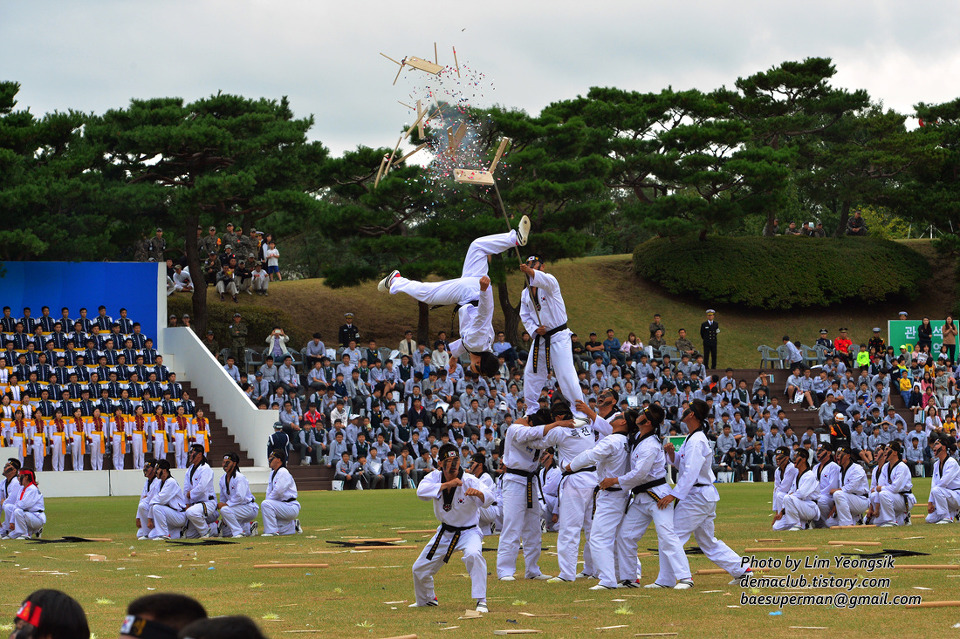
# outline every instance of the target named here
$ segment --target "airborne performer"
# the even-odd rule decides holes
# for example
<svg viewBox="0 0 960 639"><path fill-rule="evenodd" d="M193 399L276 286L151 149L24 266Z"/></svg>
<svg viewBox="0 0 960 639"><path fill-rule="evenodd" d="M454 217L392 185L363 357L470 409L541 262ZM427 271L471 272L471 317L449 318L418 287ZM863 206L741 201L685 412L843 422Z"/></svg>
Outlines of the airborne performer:
<svg viewBox="0 0 960 639"><path fill-rule="evenodd" d="M518 246L525 246L529 235L530 221L525 215L520 221L518 230L481 237L472 242L465 257L460 278L438 282L422 282L403 278L396 269L379 283L378 289L393 294L403 292L417 300L432 305L457 304L461 339L449 344L451 371L455 370L457 359L465 352L470 355L470 370L474 373L492 377L500 367L498 359L491 350L494 339L492 320L494 304L492 291L490 287L488 257Z"/></svg>

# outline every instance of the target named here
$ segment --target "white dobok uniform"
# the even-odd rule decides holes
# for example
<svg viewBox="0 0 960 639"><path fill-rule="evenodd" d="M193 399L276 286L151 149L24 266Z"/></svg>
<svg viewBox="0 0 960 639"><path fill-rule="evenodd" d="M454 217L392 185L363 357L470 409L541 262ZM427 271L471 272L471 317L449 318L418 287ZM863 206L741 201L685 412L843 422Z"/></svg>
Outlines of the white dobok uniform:
<svg viewBox="0 0 960 639"><path fill-rule="evenodd" d="M220 533L222 537L236 537L249 535L251 522L255 521L258 514L259 508L249 487L249 483L246 477L237 470L227 483L226 473L219 479L219 488L220 502L225 504L219 511L221 526Z"/></svg>
<svg viewBox="0 0 960 639"><path fill-rule="evenodd" d="M640 575L636 551L629 552L625 545L616 543L621 533L621 528L629 493L617 485L606 490L594 489L594 514L588 542L594 567L599 576L600 584L609 588L615 588L620 581L635 581ZM623 434L613 434L606 419L598 416L592 426L596 432L610 432L591 448L579 454L570 464L572 471L595 465L598 483L606 478L615 478L625 474L628 470L627 436Z"/></svg>
<svg viewBox="0 0 960 639"><path fill-rule="evenodd" d="M830 517L829 513L834 507L835 501L831 491L839 487L840 466L831 460L826 464L817 464L813 469L818 479L820 496L818 502L820 514L815 524L818 527L828 527L839 524L836 516Z"/></svg>
<svg viewBox="0 0 960 639"><path fill-rule="evenodd" d="M38 533L46 522L44 499L36 484L30 484L25 487L19 486L12 491L8 499L11 503L8 512L9 522L13 524L13 528L8 534L10 539L24 537L28 538Z"/></svg>
<svg viewBox="0 0 960 639"><path fill-rule="evenodd" d="M154 477L153 479L145 479L137 509L137 518L140 522L137 534L138 539L148 538L150 531L147 524L151 516L150 511L151 502L159 489L161 482L158 478Z"/></svg>
<svg viewBox="0 0 960 639"><path fill-rule="evenodd" d="M798 526L804 527L817 519L821 515L818 505L819 495L819 481L812 469L808 468L801 473L797 473L796 478L790 492L783 497L782 504L783 516L773 523L773 530L786 530Z"/></svg>
<svg viewBox="0 0 960 639"><path fill-rule="evenodd" d="M528 442L537 442L542 434L542 428L511 424L504 435L504 446L503 465L505 469L502 478L502 508L503 520L497 555L497 577L502 578L514 575L521 541L523 546L526 578L535 578L541 574L538 563L541 552L540 493L536 478L541 451Z"/></svg>
<svg viewBox="0 0 960 639"><path fill-rule="evenodd" d="M927 515L926 519L927 523L935 523L939 521L952 521L960 510L960 465L954 458L947 456L944 461L935 460L933 464L933 474L930 495L928 502L934 504L935 510Z"/></svg>
<svg viewBox="0 0 960 639"><path fill-rule="evenodd" d="M460 472L461 485L446 491L439 488L444 481L442 471L434 470L424 477L417 488L417 497L424 501L432 501L435 516L440 521L440 525L415 562L412 569L417 604L422 605L435 599L434 576L455 551L463 551L462 559L471 578L471 597L476 600L486 600L487 566L482 554L482 534L479 529L479 510L493 502L493 493L485 483L471 474ZM480 491L484 497L465 496L465 491L471 488Z"/></svg>
<svg viewBox="0 0 960 639"><path fill-rule="evenodd" d="M150 502L150 511L154 526L148 535L151 539L161 537L180 538L182 530L187 521L184 511L183 491L173 476L161 481L153 497Z"/></svg>
<svg viewBox="0 0 960 639"><path fill-rule="evenodd" d="M290 535L296 533L296 521L300 512L301 506L297 499L298 495L296 484L290 472L285 467L281 467L271 473L265 497L261 505L264 533L283 535Z"/></svg>
<svg viewBox="0 0 960 639"><path fill-rule="evenodd" d="M674 529L682 547L692 534L706 557L734 577L741 577L746 570L741 561L741 557L715 536L716 507L719 500L719 494L714 484L716 478L712 470L713 455L703 429L698 429L689 435L675 454L673 464L678 470L677 483L670 492L678 501L674 510ZM667 585L677 580L668 572L670 564L662 561L657 583Z"/></svg>
<svg viewBox="0 0 960 639"><path fill-rule="evenodd" d="M436 282L423 282L410 280L401 276L393 278L389 290L392 295L402 292L421 302L431 305L459 304L458 316L461 338L449 344L450 358L457 358L465 352L478 353L491 350L495 334L491 323L494 307L492 286L481 292L479 281L489 271L488 256L498 254L517 245L516 231L477 238L471 243L464 260L461 278Z"/></svg>
<svg viewBox="0 0 960 639"><path fill-rule="evenodd" d="M593 490L597 483L596 466L586 466L570 474L563 472L560 477L558 496L558 534L557 547L560 578L567 581L576 580L581 531L586 535L587 541L584 552L584 573L592 575L594 570L589 539L592 521L592 506ZM559 468L563 469L580 454L591 449L595 443L594 432L588 424L578 428L555 427L545 434L542 427L537 428L541 436L535 445L541 448L554 447Z"/></svg>
<svg viewBox="0 0 960 639"><path fill-rule="evenodd" d="M776 468L774 472L774 487L772 501L772 510L776 513L783 509L783 497L793 489L796 479L797 472L796 468L793 464L788 462L784 468Z"/></svg>
<svg viewBox="0 0 960 639"><path fill-rule="evenodd" d="M536 288L536 305L530 296L530 287L525 287L521 295L520 317L527 331L535 341L525 364L523 389L527 416L537 411L539 396L548 378L548 369L552 369L562 394L568 401L575 417L585 419L585 415L575 409L576 400L584 400L573 358L571 343L571 331L565 327L568 320L564 302L557 279L553 275L537 270L532 279L531 285ZM536 332L541 324L547 329L548 335L540 336Z"/></svg>
<svg viewBox="0 0 960 639"><path fill-rule="evenodd" d="M832 495L836 508L837 525L844 526L852 526L861 518L868 506L868 492L869 488L865 471L860 465L852 462L845 469L841 468L838 477L839 490Z"/></svg>
<svg viewBox="0 0 960 639"><path fill-rule="evenodd" d="M691 578L691 572L683 547L675 532L673 508L659 509L656 502L670 492L666 482L666 458L659 439L652 433L640 438L630 455L630 470L618 478L619 485L625 490L636 492L622 522L619 542L625 546L620 552L624 556L636 553L637 545L651 522L655 525L658 541L658 551L661 572L677 580ZM671 587L675 584L656 582L663 586Z"/></svg>
<svg viewBox="0 0 960 639"><path fill-rule="evenodd" d="M874 523L878 525L887 524L902 525L909 522L911 510L916 501L912 491L912 473L906 464L899 460L894 464L886 463L885 468L886 481L881 483L882 487L879 493L879 516L875 518Z"/></svg>
<svg viewBox="0 0 960 639"><path fill-rule="evenodd" d="M187 470L184 482L183 490L186 507L185 514L189 523L186 536L190 538L201 537L209 534L209 524L217 520L216 497L214 491L214 474L212 469L207 463L203 462L198 465L190 466Z"/></svg>

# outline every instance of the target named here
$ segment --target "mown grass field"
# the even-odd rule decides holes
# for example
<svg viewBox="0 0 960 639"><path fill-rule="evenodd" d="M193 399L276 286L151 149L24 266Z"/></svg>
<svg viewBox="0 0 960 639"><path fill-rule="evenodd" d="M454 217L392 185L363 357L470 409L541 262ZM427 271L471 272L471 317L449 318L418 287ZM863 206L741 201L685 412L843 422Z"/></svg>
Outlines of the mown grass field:
<svg viewBox="0 0 960 639"><path fill-rule="evenodd" d="M960 622L960 608L910 609L866 606L853 610L786 606L778 616L773 606L741 606L739 585L729 587L727 575L698 576L694 591L635 590L589 591L592 580L558 585L523 580L503 584L491 576L488 582L489 613L481 619L458 619L473 603L462 563L457 556L436 576L440 608L407 609L413 598L410 568L429 534L396 534L399 529L425 529L435 525L430 505L417 500L412 491L301 492L303 536L247 539L223 546L191 547L135 539L133 524L136 498L48 499L45 539L69 535L109 537L112 543L50 544L4 541L0 546L4 621L9 621L25 594L42 587L60 588L80 600L98 638L115 636L128 601L150 592L177 591L199 598L211 614L247 614L259 622L268 636L388 637L414 633L420 637L491 636L496 629L534 628L551 637L577 637L596 634L599 627L626 625L602 632L603 636L632 637L634 633L675 632L680 637L770 637L823 635L823 630L790 630L791 626L825 627L831 636L870 637L893 632L897 637L950 636L953 624ZM864 590L860 594L921 594L926 601L960 599L960 526L932 526L915 517L913 527L897 528L772 533L769 514L771 484L723 484L716 532L737 552L756 546L815 546L818 550L790 555L831 557L839 551L827 545L829 540L881 541L882 547L927 552L930 556L896 560L900 563L956 564L956 570L917 571L881 570L870 576L891 578L890 588ZM401 537L416 549L343 552L325 541L354 537ZM541 565L544 571L556 575L556 534L546 534ZM254 563L329 563L326 569L252 569ZM866 570L800 570L805 575L868 576ZM645 584L652 580L658 568L656 555L642 558ZM926 501L930 480L914 480L918 501ZM714 567L705 557L690 557L692 570ZM652 529L641 543L641 552L657 546ZM490 572L494 570L495 552L485 553ZM91 562L86 554L105 555L105 562ZM560 617L529 617L519 613L567 615ZM783 543L756 543L768 538L783 538ZM488 538L486 547L495 548L497 538ZM782 558L785 553L753 553ZM753 594L774 594L778 590L766 589ZM766 574L787 575L785 570L772 570Z"/></svg>
<svg viewBox="0 0 960 639"><path fill-rule="evenodd" d="M563 260L548 265L547 270L559 278L566 303L570 327L585 342L592 330L604 340L606 328L613 328L622 341L633 330L643 342L649 338L648 327L655 312L662 315L670 345L677 339L676 330L684 326L695 345L699 344L699 328L706 308L716 305L668 294L634 273L630 254ZM833 339L841 326L849 327L851 339L866 343L874 326L880 326L886 336L886 320L896 319L898 310L908 310L912 319L926 315L941 320L954 302L953 266L949 260L939 259L927 240L910 240L904 242L930 259L934 274L913 303L895 302L870 306L851 304L824 310L803 310L773 313L733 307L717 307L720 330L718 357L720 367L745 368L759 365L758 343L778 347L785 333L808 344L814 344L821 328L826 328ZM283 312L292 324L283 327L292 337L290 347L301 348L313 332L320 331L327 346L336 346L337 331L345 312L353 312L363 340L375 339L380 346L396 347L405 329L417 330L418 308L416 301L404 295L393 296L376 291L376 282L340 289L327 288L321 278L271 283L269 297L241 295L239 307L273 308ZM442 330L450 331L452 307L443 307L430 312L430 335ZM512 304L517 304L523 284L518 273L508 278ZM172 298L179 312L189 312L189 298L180 293ZM263 348L265 335L248 335L248 347ZM212 287L208 296L208 304L235 307L232 301L220 302ZM493 324L500 329L503 323L498 298ZM721 259L716 268L724 268Z"/></svg>

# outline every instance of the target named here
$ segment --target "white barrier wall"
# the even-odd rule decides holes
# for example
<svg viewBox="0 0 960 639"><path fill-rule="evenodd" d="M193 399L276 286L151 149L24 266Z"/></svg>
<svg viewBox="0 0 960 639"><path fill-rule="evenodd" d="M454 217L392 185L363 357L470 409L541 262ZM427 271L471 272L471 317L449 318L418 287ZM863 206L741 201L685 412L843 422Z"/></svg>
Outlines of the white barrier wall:
<svg viewBox="0 0 960 639"><path fill-rule="evenodd" d="M267 466L266 448L268 439L273 433L273 426L279 415L274 411L260 411L226 372L221 364L208 350L192 330L182 327L160 329L165 347L163 352L164 362L182 378L191 382L237 442L253 459L256 466Z"/></svg>
<svg viewBox="0 0 960 639"><path fill-rule="evenodd" d="M99 496L139 496L144 483L143 473L139 470L105 471L86 471L40 472L37 477L40 488L45 498ZM270 468L260 467L241 468L242 473L247 477L252 493L265 493L270 473ZM187 469L171 469L172 475L182 487ZM211 460L215 477L215 490L222 473L216 460Z"/></svg>

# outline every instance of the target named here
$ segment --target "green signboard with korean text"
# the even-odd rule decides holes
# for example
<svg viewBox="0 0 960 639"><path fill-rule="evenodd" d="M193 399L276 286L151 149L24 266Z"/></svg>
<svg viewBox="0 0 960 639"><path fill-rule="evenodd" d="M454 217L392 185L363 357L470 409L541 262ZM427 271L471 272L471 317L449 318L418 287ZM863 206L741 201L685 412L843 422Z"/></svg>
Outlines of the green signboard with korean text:
<svg viewBox="0 0 960 639"><path fill-rule="evenodd" d="M908 352L914 352L918 337L917 329L921 325L921 320L889 320L888 325L888 344L894 347L897 354L901 346L906 346ZM932 345L931 352L936 356L942 345L942 332L944 324L944 320L931 320L930 324L933 328Z"/></svg>

